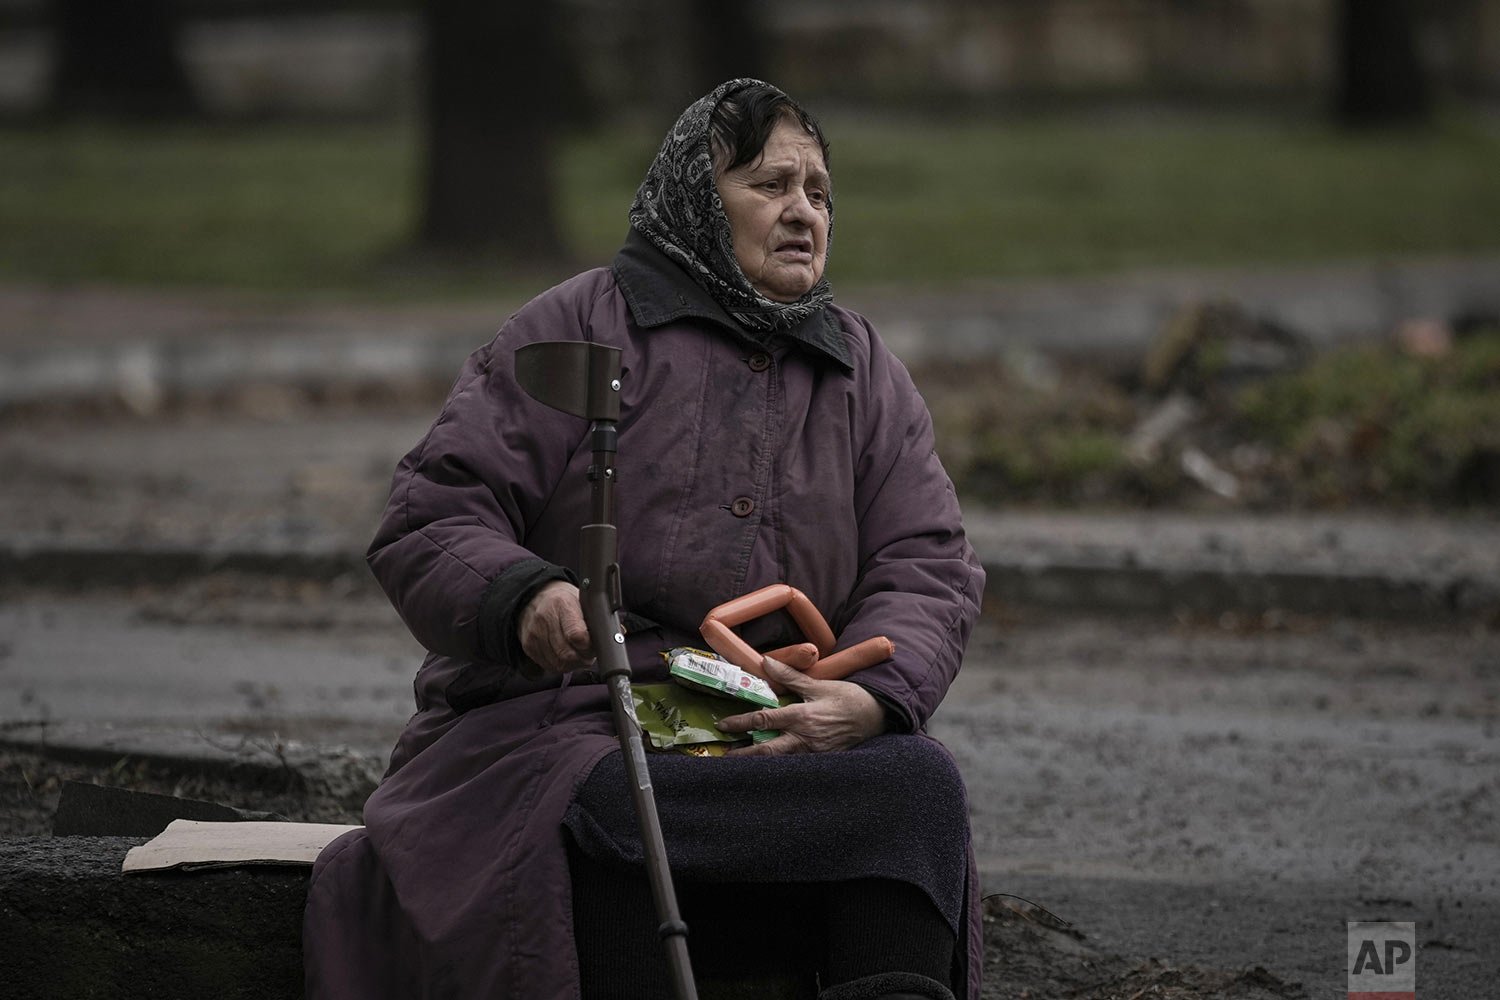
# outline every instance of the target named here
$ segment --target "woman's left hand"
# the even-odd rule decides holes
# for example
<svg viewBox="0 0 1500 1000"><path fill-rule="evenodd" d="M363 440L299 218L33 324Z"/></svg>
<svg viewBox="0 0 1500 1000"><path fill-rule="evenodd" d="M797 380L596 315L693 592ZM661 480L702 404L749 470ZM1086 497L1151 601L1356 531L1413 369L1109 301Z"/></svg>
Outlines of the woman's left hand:
<svg viewBox="0 0 1500 1000"><path fill-rule="evenodd" d="M780 730L779 736L767 742L730 751L729 756L770 755L834 751L851 748L885 731L885 710L865 688L851 682L815 679L766 656L761 663L768 677L804 699L801 703L728 717L717 723L720 731L733 734L756 729Z"/></svg>

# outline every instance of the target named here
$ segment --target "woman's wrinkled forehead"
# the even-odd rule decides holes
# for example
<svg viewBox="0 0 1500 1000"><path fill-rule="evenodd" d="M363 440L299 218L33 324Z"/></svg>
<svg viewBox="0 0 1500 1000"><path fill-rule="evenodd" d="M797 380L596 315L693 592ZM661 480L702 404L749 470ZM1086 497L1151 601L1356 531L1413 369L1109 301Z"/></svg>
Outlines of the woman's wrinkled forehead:
<svg viewBox="0 0 1500 1000"><path fill-rule="evenodd" d="M720 97L708 116L708 149L716 174L750 163L761 156L771 135L785 125L804 135L814 144L826 169L829 161L828 145L816 120L778 88L756 81L749 81L747 86L729 90Z"/></svg>
<svg viewBox="0 0 1500 1000"><path fill-rule="evenodd" d="M828 174L824 149L820 137L802 124L794 112L788 109L775 116L765 136L755 135L745 144L746 148L741 149L722 138L718 130L711 130L708 148L715 176L721 175L731 169L758 167L764 160L772 136L784 127L791 129L800 144L804 139L808 150L816 160L819 172L826 178Z"/></svg>

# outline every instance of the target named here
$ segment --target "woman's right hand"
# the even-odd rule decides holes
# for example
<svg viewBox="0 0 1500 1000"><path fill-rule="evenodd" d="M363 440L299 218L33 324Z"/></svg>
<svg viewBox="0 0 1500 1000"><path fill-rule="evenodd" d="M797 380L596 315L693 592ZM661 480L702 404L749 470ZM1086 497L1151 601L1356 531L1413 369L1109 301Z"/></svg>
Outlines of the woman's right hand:
<svg viewBox="0 0 1500 1000"><path fill-rule="evenodd" d="M531 660L549 672L560 673L592 666L595 658L588 630L582 614L578 588L567 581L555 580L544 585L536 591L520 614L517 629L522 649Z"/></svg>
<svg viewBox="0 0 1500 1000"><path fill-rule="evenodd" d="M850 681L817 679L769 657L762 657L762 669L769 678L801 697L802 701L774 709L765 709L720 719L716 726L724 733L741 734L756 729L780 730L780 735L766 742L730 750L726 756L754 756L837 751L854 747L886 731L886 714L880 704L868 690Z"/></svg>

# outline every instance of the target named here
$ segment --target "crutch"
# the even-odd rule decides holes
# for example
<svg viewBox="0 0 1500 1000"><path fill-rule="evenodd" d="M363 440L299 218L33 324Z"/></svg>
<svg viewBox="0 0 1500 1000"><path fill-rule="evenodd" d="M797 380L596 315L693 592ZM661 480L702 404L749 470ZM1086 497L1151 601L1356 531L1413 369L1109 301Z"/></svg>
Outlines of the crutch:
<svg viewBox="0 0 1500 1000"><path fill-rule="evenodd" d="M582 526L580 600L601 673L610 691L613 716L640 826L644 854L675 994L678 1000L698 1000L686 944L687 927L679 913L639 726L634 717L629 665L618 613L622 603L614 519L615 455L617 451L621 364L621 350L589 342L537 342L517 349L515 356L516 380L529 395L545 405L591 421L589 431L593 458L587 474L591 484L591 523Z"/></svg>

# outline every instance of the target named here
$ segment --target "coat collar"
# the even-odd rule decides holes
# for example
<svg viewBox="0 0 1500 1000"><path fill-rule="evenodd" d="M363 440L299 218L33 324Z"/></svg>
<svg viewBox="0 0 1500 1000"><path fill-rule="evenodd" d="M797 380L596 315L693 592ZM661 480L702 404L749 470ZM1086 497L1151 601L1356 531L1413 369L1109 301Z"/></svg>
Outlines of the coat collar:
<svg viewBox="0 0 1500 1000"><path fill-rule="evenodd" d="M738 323L675 263L641 235L632 229L612 265L612 271L637 325L644 329L659 327L686 316L710 321L742 339L762 347L766 343ZM853 371L853 362L838 319L826 308L814 313L795 326L775 333L817 357L836 362L846 370Z"/></svg>

